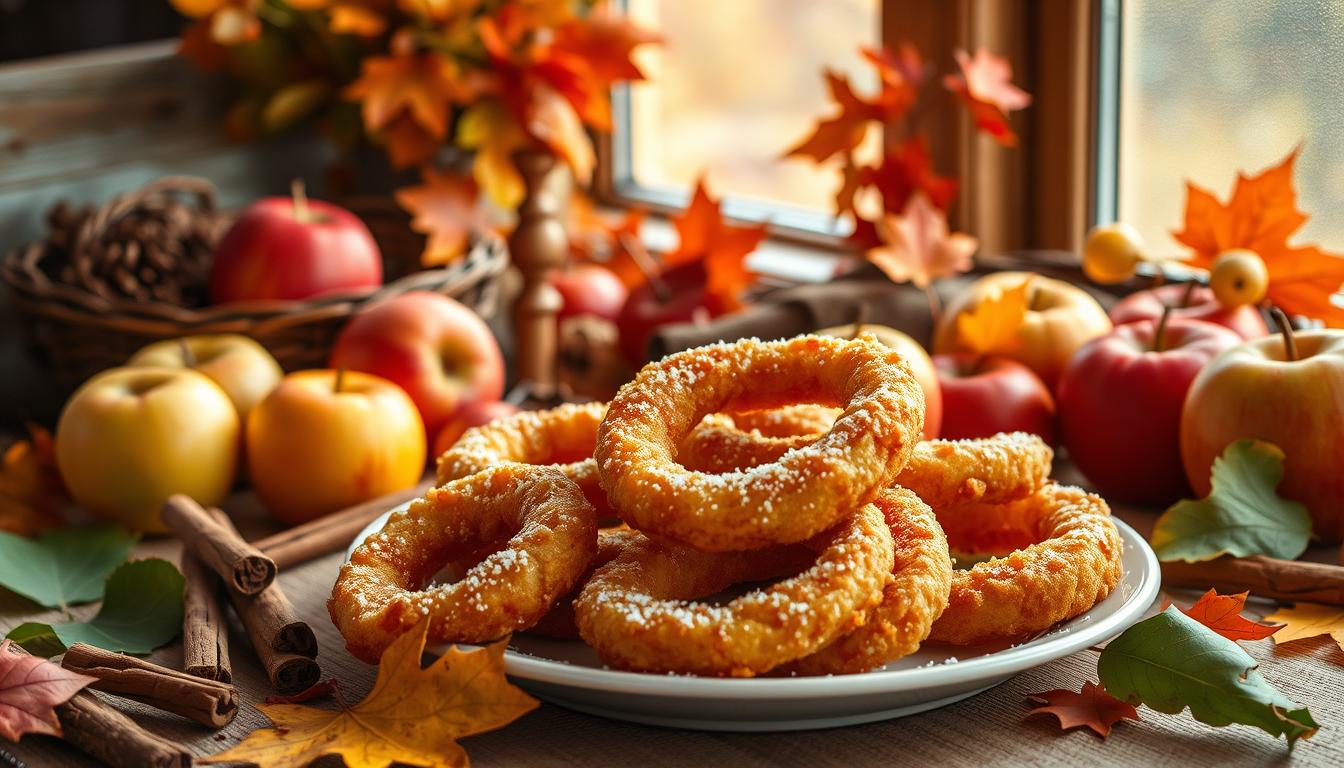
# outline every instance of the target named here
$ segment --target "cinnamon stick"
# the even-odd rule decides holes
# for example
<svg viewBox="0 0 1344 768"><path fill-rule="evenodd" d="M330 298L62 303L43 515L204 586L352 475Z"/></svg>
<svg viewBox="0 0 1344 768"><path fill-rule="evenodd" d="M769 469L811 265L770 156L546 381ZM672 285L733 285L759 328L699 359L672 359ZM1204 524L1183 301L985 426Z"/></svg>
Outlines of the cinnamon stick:
<svg viewBox="0 0 1344 768"><path fill-rule="evenodd" d="M224 611L219 599L220 586L216 576L188 551L184 550L181 559L181 569L185 582L183 628L183 646L184 670L190 675L229 684L232 679L228 645L228 634Z"/></svg>
<svg viewBox="0 0 1344 768"><path fill-rule="evenodd" d="M67 650L61 663L64 668L97 678L89 687L144 703L162 710L188 718L204 725L219 729L231 721L238 712L238 699L233 685L196 677L129 656L104 650L84 643L76 643Z"/></svg>
<svg viewBox="0 0 1344 768"><path fill-rule="evenodd" d="M253 542L253 546L268 556L280 567L288 567L346 547L361 530L382 514L401 504L424 495L432 485L432 481L425 481L415 487L376 498Z"/></svg>
<svg viewBox="0 0 1344 768"><path fill-rule="evenodd" d="M164 523L187 549L218 575L230 589L244 595L258 594L275 580L277 568L274 561L243 540L231 524L223 526L190 497L178 493L170 498L162 505L161 516Z"/></svg>
<svg viewBox="0 0 1344 768"><path fill-rule="evenodd" d="M254 650L266 671L273 687L281 693L294 693L306 689L320 680L320 668L315 660L318 650L316 637L310 626L300 619L277 581L256 595L243 595L228 589L228 595L235 610L246 629ZM222 511L213 508L208 512L221 525L237 535L232 523Z"/></svg>
<svg viewBox="0 0 1344 768"><path fill-rule="evenodd" d="M192 763L191 754L181 745L158 736L144 729L128 717L89 692L81 691L65 703L54 708L62 729L62 740L115 768L188 768ZM8 647L13 653L27 653L19 646L11 643Z"/></svg>
<svg viewBox="0 0 1344 768"><path fill-rule="evenodd" d="M1213 560L1195 563L1175 561L1161 563L1163 585L1204 589L1212 588L1228 593L1246 591L1258 596L1294 602L1300 601L1330 605L1344 605L1344 566L1278 559L1260 556L1234 557L1223 556Z"/></svg>

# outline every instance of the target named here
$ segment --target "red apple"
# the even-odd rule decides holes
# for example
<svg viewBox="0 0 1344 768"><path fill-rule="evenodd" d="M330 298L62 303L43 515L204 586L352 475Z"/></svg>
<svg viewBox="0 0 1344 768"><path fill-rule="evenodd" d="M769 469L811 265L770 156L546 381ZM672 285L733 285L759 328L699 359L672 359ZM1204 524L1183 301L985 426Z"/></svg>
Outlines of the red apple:
<svg viewBox="0 0 1344 768"><path fill-rule="evenodd" d="M518 413L520 409L513 404L503 401L492 401L471 404L462 409L440 429L434 440L430 459L436 459L451 448L466 431Z"/></svg>
<svg viewBox="0 0 1344 768"><path fill-rule="evenodd" d="M964 439L986 437L1002 432L1021 431L1036 434L1050 444L1054 443L1055 402L1044 382L1028 367L1011 359L999 357L978 358L968 354L939 354L932 357L939 378L943 409L941 437L945 439Z"/></svg>
<svg viewBox="0 0 1344 768"><path fill-rule="evenodd" d="M1133 293L1113 305L1109 313L1113 322L1117 325L1143 320L1157 321L1167 305L1173 306L1172 319L1199 320L1223 326L1237 333L1244 339L1261 338L1268 334L1268 329L1258 309L1250 304L1228 309L1219 303L1210 288L1203 286L1193 288L1186 306L1180 306L1187 289L1184 284L1170 284Z"/></svg>
<svg viewBox="0 0 1344 768"><path fill-rule="evenodd" d="M662 275L660 285L668 291L664 297L653 284L645 284L631 291L616 321L620 332L620 349L629 364L638 369L647 361L649 341L656 329L664 325L691 322L699 317L710 318L720 315L728 309L706 291L706 273L702 262L696 261L671 269Z"/></svg>
<svg viewBox="0 0 1344 768"><path fill-rule="evenodd" d="M209 279L211 301L221 303L254 300L300 300L336 291L381 286L383 275L381 254L367 227L358 217L343 208L321 201L277 197L260 200L245 209L217 245Z"/></svg>
<svg viewBox="0 0 1344 768"><path fill-rule="evenodd" d="M331 354L330 368L369 372L395 382L410 395L421 415L428 436L432 436L462 409L473 404L498 400L503 395L505 371L502 353L489 327L474 311L440 294L421 291L403 294L361 312L340 332Z"/></svg>
<svg viewBox="0 0 1344 768"><path fill-rule="evenodd" d="M580 316L594 316L615 322L628 297L629 291L625 284L610 270L598 264L581 263L554 274L551 281L562 297L564 303L556 319Z"/></svg>
<svg viewBox="0 0 1344 768"><path fill-rule="evenodd" d="M1160 344L1156 341L1158 321L1140 320L1124 324L1082 346L1064 371L1057 392L1062 439L1075 465L1103 494L1123 501L1152 504L1169 504L1188 492L1180 455L1180 418L1187 391L1202 368L1218 354L1239 344L1243 339L1227 328L1207 322L1169 317Z"/></svg>
<svg viewBox="0 0 1344 768"><path fill-rule="evenodd" d="M1275 443L1284 453L1284 475L1276 490L1282 496L1305 504L1312 516L1315 533L1327 541L1338 541L1344 533L1344 473L1340 468L1340 447L1344 442L1344 331L1324 329L1296 333L1296 359L1291 359L1281 335L1247 341L1221 354L1203 369L1190 388L1181 418L1181 451L1188 478L1196 495L1203 496L1210 490L1210 465L1229 443L1241 438L1254 438Z"/></svg>

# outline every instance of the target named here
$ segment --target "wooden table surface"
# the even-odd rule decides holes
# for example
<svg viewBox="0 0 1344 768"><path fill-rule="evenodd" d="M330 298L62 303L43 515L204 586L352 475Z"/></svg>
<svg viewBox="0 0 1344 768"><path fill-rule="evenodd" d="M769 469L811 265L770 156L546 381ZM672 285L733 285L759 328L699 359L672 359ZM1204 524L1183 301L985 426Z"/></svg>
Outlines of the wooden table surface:
<svg viewBox="0 0 1344 768"><path fill-rule="evenodd" d="M1316 737L1289 752L1285 743L1244 725L1211 729L1185 714L1167 715L1141 709L1142 723L1122 722L1105 743L1084 729L1061 733L1052 717L1027 717L1026 694L1057 688L1077 689L1085 680L1095 680L1096 653L1084 651L1022 674L986 692L941 709L888 722L828 730L766 734L709 733L658 728L607 720L547 704L503 729L462 741L476 767L608 766L804 766L808 768L910 765L975 766L987 764L1056 766L1103 765L1344 765L1344 653L1335 643L1319 639L1276 648L1270 640L1242 644L1260 663L1264 676L1293 700L1307 705L1323 727ZM342 557L334 554L285 570L279 578L289 596L318 635L323 675L337 677L351 701L360 699L371 686L375 669L350 657L323 607ZM252 706L270 693L266 677L252 657L239 625L232 628L233 671L244 705L237 718L217 735L186 720L123 700L115 700L148 729L185 743L200 755L221 751L266 722ZM27 736L19 745L0 744L33 768L52 766L91 766L97 763L54 738ZM24 621L57 618L21 598L0 590L0 635ZM251 497L240 496L227 505L249 536L265 532ZM140 544L137 554L177 557L172 541L152 540ZM1123 509L1118 513L1145 534L1150 529L1152 513ZM180 642L153 653L153 661L180 668ZM95 606L84 606L77 613L93 613Z"/></svg>

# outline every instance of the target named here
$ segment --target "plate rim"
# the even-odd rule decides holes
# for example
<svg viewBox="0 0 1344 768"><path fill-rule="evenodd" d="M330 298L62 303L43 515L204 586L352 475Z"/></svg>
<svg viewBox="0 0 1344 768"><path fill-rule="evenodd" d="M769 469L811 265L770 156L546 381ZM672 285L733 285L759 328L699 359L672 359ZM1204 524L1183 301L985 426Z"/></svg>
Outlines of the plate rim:
<svg viewBox="0 0 1344 768"><path fill-rule="evenodd" d="M505 656L506 674L526 680L615 694L677 698L732 698L746 700L786 698L844 698L905 690L960 685L1012 675L1063 658L1117 634L1137 622L1154 602L1161 588L1160 566L1152 549L1139 533L1122 519L1112 516L1126 551L1137 551L1142 564L1137 585L1117 610L1102 619L1038 643L1034 641L963 661L896 670L880 670L854 674L789 677L718 678L672 674L656 674L580 666L507 649ZM392 513L409 505L410 501L379 516L355 536L346 552L346 561L355 547L380 528Z"/></svg>

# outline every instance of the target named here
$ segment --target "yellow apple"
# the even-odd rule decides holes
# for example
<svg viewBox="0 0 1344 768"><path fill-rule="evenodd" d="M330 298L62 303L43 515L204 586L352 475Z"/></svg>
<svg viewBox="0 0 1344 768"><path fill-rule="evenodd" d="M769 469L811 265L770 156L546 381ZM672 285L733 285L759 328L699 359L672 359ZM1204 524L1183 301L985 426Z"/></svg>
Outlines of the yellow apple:
<svg viewBox="0 0 1344 768"><path fill-rule="evenodd" d="M935 331L933 349L935 355L970 351L960 345L957 336L957 319L961 314L973 310L984 300L1021 285L1024 280L1031 279L1028 293L1029 306L1020 331L1021 344L1015 349L998 351L993 354L1016 360L1034 371L1052 390L1073 354L1085 343L1110 331L1112 324L1104 308L1087 292L1066 282L1026 272L996 272L981 278L949 302L942 313Z"/></svg>
<svg viewBox="0 0 1344 768"><path fill-rule="evenodd" d="M878 325L862 325L862 331L873 335L886 346L898 352L905 358L922 390L925 398L925 419L922 437L927 440L937 438L941 429L943 409L942 399L938 376L931 358L921 345L910 336L890 327ZM821 329L817 334L838 337L848 337L854 334L854 325Z"/></svg>
<svg viewBox="0 0 1344 768"><path fill-rule="evenodd" d="M232 402L221 388L203 374L180 368L125 367L106 370L86 382L65 405L56 432L56 456L61 475L74 500L96 517L118 522L133 530L155 533L166 531L159 518L160 504L173 493L185 493L204 505L217 504L227 494L235 478L241 424Z"/></svg>
<svg viewBox="0 0 1344 768"><path fill-rule="evenodd" d="M204 374L221 387L233 402L244 422L250 410L277 386L283 377L283 371L273 356L255 340L238 334L217 334L186 337L153 343L137 351L125 365L130 366L147 366L169 368L190 368Z"/></svg>
<svg viewBox="0 0 1344 768"><path fill-rule="evenodd" d="M1315 534L1330 542L1344 538L1344 473L1340 468L1340 447L1344 442L1344 331L1325 329L1295 333L1296 360L1289 358L1282 334L1247 341L1220 354L1203 368L1193 382L1184 403L1180 429L1182 461L1192 488L1201 497L1209 493L1211 464L1231 442L1241 438L1254 438L1274 443L1284 452L1283 478L1277 489L1281 496L1304 503L1312 516Z"/></svg>
<svg viewBox="0 0 1344 768"><path fill-rule="evenodd" d="M299 524L368 499L414 486L424 471L427 450L424 427L414 403L402 389L384 378L361 372L323 369L293 372L252 411L246 425L246 451L249 473L255 492L273 516L286 524Z"/></svg>

